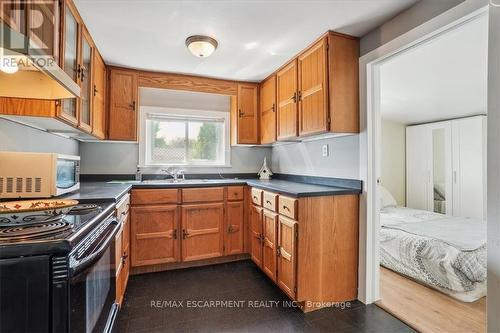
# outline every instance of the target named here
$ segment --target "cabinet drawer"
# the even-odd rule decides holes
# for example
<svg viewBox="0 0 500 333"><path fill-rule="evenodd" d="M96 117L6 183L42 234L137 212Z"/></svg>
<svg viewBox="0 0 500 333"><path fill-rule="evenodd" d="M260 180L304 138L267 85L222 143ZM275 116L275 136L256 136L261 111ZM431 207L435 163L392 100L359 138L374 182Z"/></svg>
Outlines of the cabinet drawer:
<svg viewBox="0 0 500 333"><path fill-rule="evenodd" d="M263 207L269 210L276 212L277 210L278 194L270 192L264 191L263 194Z"/></svg>
<svg viewBox="0 0 500 333"><path fill-rule="evenodd" d="M263 190L258 189L256 188L252 188L251 191L251 195L252 203L259 206L262 206L262 198Z"/></svg>
<svg viewBox="0 0 500 333"><path fill-rule="evenodd" d="M116 208L116 213L118 220L123 221L123 219L128 213L130 205L130 195L127 193L120 201L117 205Z"/></svg>
<svg viewBox="0 0 500 333"><path fill-rule="evenodd" d="M183 203L206 202L212 202L223 201L224 197L224 187L210 187L208 188L200 188L182 189L182 199Z"/></svg>
<svg viewBox="0 0 500 333"><path fill-rule="evenodd" d="M298 199L281 196L279 196L279 213L283 215L296 220L297 219L298 201Z"/></svg>
<svg viewBox="0 0 500 333"><path fill-rule="evenodd" d="M244 195L243 186L230 186L228 187L227 196L227 200L230 201L238 201L243 200Z"/></svg>
<svg viewBox="0 0 500 333"><path fill-rule="evenodd" d="M178 203L178 189L138 189L132 191L131 200L133 205L152 204L159 204Z"/></svg>

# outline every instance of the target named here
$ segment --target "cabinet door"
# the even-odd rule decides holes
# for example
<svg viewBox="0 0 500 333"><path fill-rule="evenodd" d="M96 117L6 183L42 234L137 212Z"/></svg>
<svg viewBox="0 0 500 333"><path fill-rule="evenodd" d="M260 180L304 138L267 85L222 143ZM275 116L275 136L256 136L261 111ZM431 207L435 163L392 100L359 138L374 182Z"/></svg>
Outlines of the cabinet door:
<svg viewBox="0 0 500 333"><path fill-rule="evenodd" d="M91 74L93 71L93 54L94 50L90 41L90 36L86 30L82 29L80 55L80 79L81 93L79 101L79 120L78 127L86 132L91 133L92 131L92 115L91 111L92 103L92 78Z"/></svg>
<svg viewBox="0 0 500 333"><path fill-rule="evenodd" d="M96 49L94 53L93 74L92 109L92 134L101 139L105 139L105 131L106 129L105 122L106 116L105 118L106 75L106 69L105 64L102 58Z"/></svg>
<svg viewBox="0 0 500 333"><path fill-rule="evenodd" d="M237 142L239 144L258 144L258 86L254 84L238 84L238 111Z"/></svg>
<svg viewBox="0 0 500 333"><path fill-rule="evenodd" d="M234 254L238 254L243 252L244 240L244 201L238 201L236 202L227 202L227 211L225 231L225 254L228 255Z"/></svg>
<svg viewBox="0 0 500 333"><path fill-rule="evenodd" d="M122 228L115 237L115 256L116 288L115 292L116 296L115 297L118 304L122 304L124 289L122 285L123 277L123 259L122 255L123 237L123 226Z"/></svg>
<svg viewBox="0 0 500 333"><path fill-rule="evenodd" d="M264 209L263 212L263 246L262 267L263 271L273 280L276 280L276 255L277 229L277 225L278 215L268 210Z"/></svg>
<svg viewBox="0 0 500 333"><path fill-rule="evenodd" d="M114 140L120 140L137 141L137 135L137 81L136 74L131 72L116 70L110 70L110 76L109 87L110 91L109 95L110 99L109 106L109 139Z"/></svg>
<svg viewBox="0 0 500 333"><path fill-rule="evenodd" d="M27 29L30 40L34 42L40 49L39 50L52 57L57 61L59 54L59 34L60 30L59 25L59 2L54 0L49 0L45 1L26 1L27 13Z"/></svg>
<svg viewBox="0 0 500 333"><path fill-rule="evenodd" d="M299 102L299 135L307 135L324 132L328 130L328 102L327 55L327 39L324 38L298 57L298 85L299 94L298 98Z"/></svg>
<svg viewBox="0 0 500 333"><path fill-rule="evenodd" d="M260 112L261 128L260 143L263 144L271 143L276 141L276 76L273 75L265 81L261 83L260 88Z"/></svg>
<svg viewBox="0 0 500 333"><path fill-rule="evenodd" d="M219 257L223 255L223 237L224 215L224 203L212 203L210 204L203 204L183 205L182 210L182 261L191 261Z"/></svg>
<svg viewBox="0 0 500 333"><path fill-rule="evenodd" d="M130 214L127 214L124 220L123 230L122 245L122 261L123 276L121 281L123 288L123 292L124 294L127 285L130 271L130 231Z"/></svg>
<svg viewBox="0 0 500 333"><path fill-rule="evenodd" d="M78 62L79 40L81 26L77 19L76 11L68 1L63 2L62 19L62 46L60 63L62 68L66 73L70 77L79 85L80 70ZM77 98L63 99L62 101L58 116L68 122L74 125L78 125L77 102Z"/></svg>
<svg viewBox="0 0 500 333"><path fill-rule="evenodd" d="M259 207L253 205L251 206L250 215L250 253L252 261L258 266L261 267L262 265L262 213L263 209Z"/></svg>
<svg viewBox="0 0 500 333"><path fill-rule="evenodd" d="M277 73L277 139L282 140L298 136L297 125L297 61L295 60L289 64Z"/></svg>
<svg viewBox="0 0 500 333"><path fill-rule="evenodd" d="M174 205L166 205L162 206L154 206L132 207L130 211L131 217L131 263L133 267L138 266L150 265L175 262L179 262L179 252L178 225L179 221L178 206Z"/></svg>
<svg viewBox="0 0 500 333"><path fill-rule="evenodd" d="M296 294L296 255L297 231L298 222L279 216L278 229L278 247L277 270L277 281L280 288L292 298L295 298Z"/></svg>

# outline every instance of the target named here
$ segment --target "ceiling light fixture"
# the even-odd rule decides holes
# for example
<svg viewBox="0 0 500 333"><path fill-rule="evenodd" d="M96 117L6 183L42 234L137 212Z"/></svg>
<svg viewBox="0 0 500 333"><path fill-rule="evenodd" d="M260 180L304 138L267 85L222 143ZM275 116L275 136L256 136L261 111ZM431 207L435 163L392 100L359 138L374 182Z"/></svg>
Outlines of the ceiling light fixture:
<svg viewBox="0 0 500 333"><path fill-rule="evenodd" d="M16 73L19 69L19 67L16 59L14 58L0 57L0 71L1 71L8 74L12 74Z"/></svg>
<svg viewBox="0 0 500 333"><path fill-rule="evenodd" d="M210 37L201 35L194 35L186 38L186 45L192 54L196 56L201 58L205 58L209 56L214 52L218 45L218 42L214 39Z"/></svg>

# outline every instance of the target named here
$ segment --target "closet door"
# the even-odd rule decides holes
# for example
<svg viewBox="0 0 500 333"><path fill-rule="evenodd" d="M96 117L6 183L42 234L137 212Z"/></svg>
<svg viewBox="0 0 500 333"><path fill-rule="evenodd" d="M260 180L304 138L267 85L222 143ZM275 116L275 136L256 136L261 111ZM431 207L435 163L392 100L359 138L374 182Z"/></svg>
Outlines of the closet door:
<svg viewBox="0 0 500 333"><path fill-rule="evenodd" d="M468 118L452 121L453 148L453 215L458 216L485 219L485 181L486 175L485 171L486 141L486 116L479 116L477 117Z"/></svg>
<svg viewBox="0 0 500 333"><path fill-rule="evenodd" d="M419 126L410 126L406 128L406 167L407 173L406 177L407 187L407 207L412 208L425 210L429 210L429 186L430 182L429 163L429 133L428 128L424 124Z"/></svg>
<svg viewBox="0 0 500 333"><path fill-rule="evenodd" d="M452 215L453 199L452 176L452 137L451 122L445 121L443 122L433 123L428 125L428 134L430 138L429 166L430 179L429 190L429 210L438 213Z"/></svg>

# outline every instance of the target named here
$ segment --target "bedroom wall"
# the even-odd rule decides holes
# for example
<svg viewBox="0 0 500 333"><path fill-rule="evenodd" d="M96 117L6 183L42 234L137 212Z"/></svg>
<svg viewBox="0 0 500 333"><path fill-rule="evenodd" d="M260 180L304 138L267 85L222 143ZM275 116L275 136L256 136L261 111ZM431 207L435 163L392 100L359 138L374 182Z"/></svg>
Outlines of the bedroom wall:
<svg viewBox="0 0 500 333"><path fill-rule="evenodd" d="M382 119L381 126L382 131L381 142L382 147L381 154L381 184L393 195L399 206L406 206L406 125L388 120Z"/></svg>
<svg viewBox="0 0 500 333"><path fill-rule="evenodd" d="M500 0L492 0L489 11L489 52L488 103L488 163L487 167L488 173L488 187L487 191L488 207L487 227L488 233L488 259L487 263L488 267L487 306L488 332L500 332L500 177L499 173L500 167L500 134L498 130L500 126L500 79Z"/></svg>

